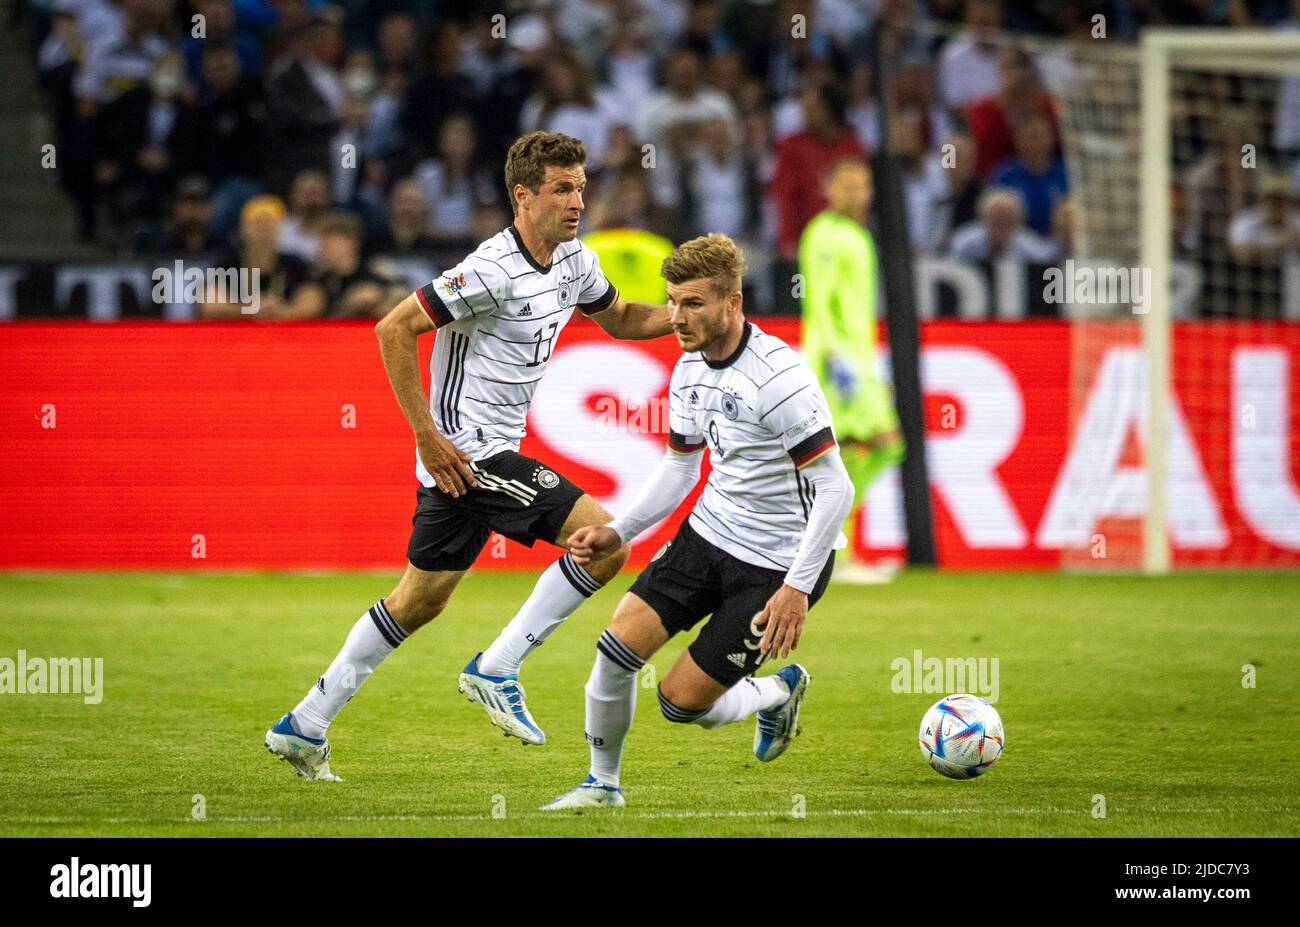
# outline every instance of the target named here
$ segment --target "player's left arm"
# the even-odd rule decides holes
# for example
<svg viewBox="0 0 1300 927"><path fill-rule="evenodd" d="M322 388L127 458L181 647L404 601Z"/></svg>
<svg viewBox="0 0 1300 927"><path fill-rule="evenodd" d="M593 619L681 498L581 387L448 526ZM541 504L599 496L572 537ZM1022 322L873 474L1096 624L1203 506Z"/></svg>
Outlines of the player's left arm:
<svg viewBox="0 0 1300 927"><path fill-rule="evenodd" d="M786 657L799 643L808 608L808 597L829 557L845 520L850 512L854 493L853 486L836 446L799 471L812 484L814 497L806 528L799 549L782 585L766 604L756 624L765 628L759 651L769 657Z"/></svg>
<svg viewBox="0 0 1300 927"><path fill-rule="evenodd" d="M581 528L570 538L570 551L575 561L581 565L608 555L625 543L630 543L645 531L675 511L699 480L705 439L680 404L682 367L679 361L670 379L669 392L669 431L665 456L627 509L607 525Z"/></svg>
<svg viewBox="0 0 1300 927"><path fill-rule="evenodd" d="M601 328L612 337L622 340L645 340L668 335L672 330L667 305L631 302L625 301L619 295L607 309L592 316Z"/></svg>
<svg viewBox="0 0 1300 927"><path fill-rule="evenodd" d="M854 488L839 454L824 396L808 368L801 364L772 380L775 390L759 398L766 407L762 420L779 438L796 468L796 478L810 483L812 504L800 546L781 586L768 601L755 623L765 631L759 649L764 656L785 658L798 645L808 608L808 598L825 566L853 502Z"/></svg>
<svg viewBox="0 0 1300 927"><path fill-rule="evenodd" d="M594 319L601 328L612 337L622 340L645 340L663 336L672 331L667 306L625 301L618 292L616 287L604 276L595 253L587 250L590 260L589 266L579 285L578 307L586 315Z"/></svg>

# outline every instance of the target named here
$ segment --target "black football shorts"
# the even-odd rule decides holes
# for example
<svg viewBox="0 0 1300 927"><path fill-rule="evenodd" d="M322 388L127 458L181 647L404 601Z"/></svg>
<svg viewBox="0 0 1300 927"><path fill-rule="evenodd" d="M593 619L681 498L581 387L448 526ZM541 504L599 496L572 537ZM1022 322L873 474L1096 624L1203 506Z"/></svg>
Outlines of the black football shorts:
<svg viewBox="0 0 1300 927"><path fill-rule="evenodd" d="M669 636L688 630L707 615L712 615L688 650L698 666L721 684L729 687L754 672L762 662L758 649L763 633L752 623L784 581L785 571L760 567L741 560L702 539L686 519L675 536L628 589L647 603L658 615ZM810 608L820 599L829 582L835 558L832 551L809 596Z"/></svg>
<svg viewBox="0 0 1300 927"><path fill-rule="evenodd" d="M457 499L435 488L421 486L417 492L417 504L406 555L411 564L425 571L460 571L470 568L493 530L529 547L537 540L554 543L574 505L584 493L576 484L537 460L512 451L504 451L473 464L478 485Z"/></svg>

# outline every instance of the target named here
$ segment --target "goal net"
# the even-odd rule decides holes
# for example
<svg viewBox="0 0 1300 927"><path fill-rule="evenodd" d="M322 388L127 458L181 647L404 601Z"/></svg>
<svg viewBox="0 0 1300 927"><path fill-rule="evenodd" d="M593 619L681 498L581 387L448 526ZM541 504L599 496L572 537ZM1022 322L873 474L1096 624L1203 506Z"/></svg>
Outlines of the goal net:
<svg viewBox="0 0 1300 927"><path fill-rule="evenodd" d="M1072 321L1069 420L1072 452L1040 528L1040 543L1061 547L1064 567L1166 571L1172 566L1293 566L1300 562L1300 498L1295 491L1300 381L1300 57L1300 33L1210 29L1148 30L1138 46L1103 40L1070 42L1060 48L1055 93L1075 220L1073 259L1063 269L1071 298L1061 311Z"/></svg>

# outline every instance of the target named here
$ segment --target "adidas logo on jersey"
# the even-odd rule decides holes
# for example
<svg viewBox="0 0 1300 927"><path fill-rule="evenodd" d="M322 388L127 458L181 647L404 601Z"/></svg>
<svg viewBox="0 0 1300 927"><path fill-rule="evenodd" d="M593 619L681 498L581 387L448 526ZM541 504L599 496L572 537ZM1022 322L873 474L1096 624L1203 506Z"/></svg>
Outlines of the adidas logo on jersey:
<svg viewBox="0 0 1300 927"><path fill-rule="evenodd" d="M746 662L746 654L742 653L735 653L727 656L726 659L738 667L744 669Z"/></svg>
<svg viewBox="0 0 1300 927"><path fill-rule="evenodd" d="M531 304L527 302L524 307L518 312L517 317L520 318L529 317L532 315Z"/></svg>
<svg viewBox="0 0 1300 927"><path fill-rule="evenodd" d="M689 404L694 405L699 402L699 397L698 393L693 389L689 395L688 400Z"/></svg>

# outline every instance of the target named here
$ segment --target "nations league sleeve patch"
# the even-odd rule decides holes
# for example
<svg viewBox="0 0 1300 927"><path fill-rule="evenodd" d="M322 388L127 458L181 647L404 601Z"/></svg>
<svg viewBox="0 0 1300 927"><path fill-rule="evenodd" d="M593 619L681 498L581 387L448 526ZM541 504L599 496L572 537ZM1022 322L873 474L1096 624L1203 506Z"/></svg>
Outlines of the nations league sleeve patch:
<svg viewBox="0 0 1300 927"><path fill-rule="evenodd" d="M466 285L465 275L462 273L454 275L444 275L442 278L443 287L448 298L456 297Z"/></svg>
<svg viewBox="0 0 1300 927"><path fill-rule="evenodd" d="M793 440L816 429L821 423L819 413L815 412L787 429L784 434L787 439Z"/></svg>

